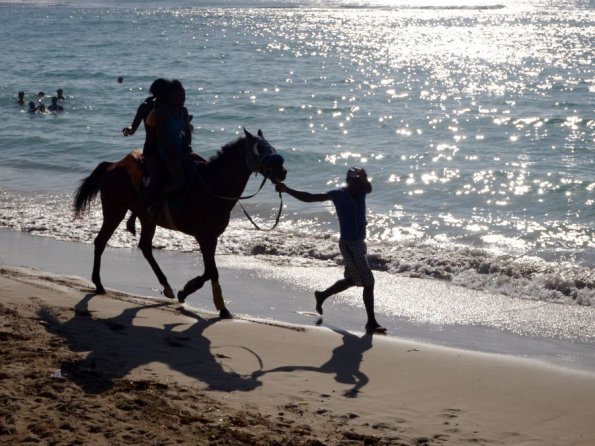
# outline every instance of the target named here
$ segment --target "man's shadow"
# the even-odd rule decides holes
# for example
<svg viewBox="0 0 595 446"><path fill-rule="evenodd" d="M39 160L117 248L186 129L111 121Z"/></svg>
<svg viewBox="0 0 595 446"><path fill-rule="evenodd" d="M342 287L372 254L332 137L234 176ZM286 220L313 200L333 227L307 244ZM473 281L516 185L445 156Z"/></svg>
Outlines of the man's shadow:
<svg viewBox="0 0 595 446"><path fill-rule="evenodd" d="M212 389L228 391L238 390L245 391L253 390L261 385L257 378L226 371L211 352L211 341L204 335L204 331L220 319L216 318L207 320L184 308L178 308L178 312L197 321L181 332L173 330L182 323L168 324L162 327L153 327L142 324L142 310L170 306L170 303L156 303L128 308L115 317L103 319L95 317L89 310L89 303L96 294L87 294L74 307L74 317L62 323L58 317L47 308L39 310L39 316L48 323L47 330L62 337L73 352L89 352L85 358L66 361L60 366L65 377L75 382L88 393L94 394L106 392L113 387L116 380L123 378L135 369L144 367L148 369L151 363L163 363L171 369L207 384Z"/></svg>
<svg viewBox="0 0 595 446"><path fill-rule="evenodd" d="M328 326L334 331L342 336L342 344L333 350L330 359L319 367L302 365L283 366L268 370L254 372L252 376L259 377L271 373L281 372L310 371L322 373L334 374L337 382L344 384L353 384L353 387L344 392L344 397L355 398L363 387L369 383L369 377L360 370L364 352L372 348L372 334L367 333L360 337L346 331L332 326Z"/></svg>

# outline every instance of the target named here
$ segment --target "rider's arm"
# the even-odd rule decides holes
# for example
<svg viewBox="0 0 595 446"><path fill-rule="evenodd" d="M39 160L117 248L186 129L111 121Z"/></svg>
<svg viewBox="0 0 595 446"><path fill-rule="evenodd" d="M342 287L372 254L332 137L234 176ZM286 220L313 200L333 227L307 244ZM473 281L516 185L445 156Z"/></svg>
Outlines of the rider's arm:
<svg viewBox="0 0 595 446"><path fill-rule="evenodd" d="M135 116L132 123L129 127L124 128L122 131L125 136L133 135L147 114L147 105L144 101L138 108Z"/></svg>
<svg viewBox="0 0 595 446"><path fill-rule="evenodd" d="M276 186L276 190L280 192L285 192L297 199L303 202L322 202L330 200L330 198L327 193L322 193L314 194L302 191L295 190L290 188L283 183L281 183Z"/></svg>

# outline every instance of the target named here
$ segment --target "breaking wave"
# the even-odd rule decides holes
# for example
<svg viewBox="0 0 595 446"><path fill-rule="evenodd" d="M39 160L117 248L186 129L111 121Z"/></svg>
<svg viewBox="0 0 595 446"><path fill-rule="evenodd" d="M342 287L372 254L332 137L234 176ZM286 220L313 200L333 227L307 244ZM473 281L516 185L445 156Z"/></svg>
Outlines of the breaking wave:
<svg viewBox="0 0 595 446"><path fill-rule="evenodd" d="M593 269L568 262L551 262L532 256L499 255L485 250L431 239L394 242L369 241L369 262L374 270L425 280L440 280L471 289L501 293L513 298L552 302L569 305L595 306L595 273ZM256 232L238 212L233 217L229 228L221 238L218 247L218 255L230 254L257 257L276 265L307 266L336 266L342 264L336 236L332 232L312 231L310 222L284 219L274 232ZM92 243L101 225L101 209L96 203L84 219L75 220L70 206L72 198L63 194L55 195L19 194L0 190L0 227L58 239L86 243ZM198 246L192 237L180 233L158 229L154 242L154 248L185 252L198 251ZM139 240L125 231L122 223L110 241L110 245L116 247L134 247Z"/></svg>

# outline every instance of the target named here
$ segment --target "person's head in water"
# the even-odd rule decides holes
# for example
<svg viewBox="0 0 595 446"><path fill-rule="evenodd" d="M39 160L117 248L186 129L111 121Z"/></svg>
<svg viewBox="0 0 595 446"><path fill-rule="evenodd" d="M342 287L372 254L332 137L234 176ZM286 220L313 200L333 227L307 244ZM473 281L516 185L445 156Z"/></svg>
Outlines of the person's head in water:
<svg viewBox="0 0 595 446"><path fill-rule="evenodd" d="M36 106L35 102L31 101L29 103L29 110L28 110L29 112L34 113L36 110Z"/></svg>
<svg viewBox="0 0 595 446"><path fill-rule="evenodd" d="M59 100L57 96L53 96L51 99L51 105L49 106L49 110L53 112L56 112L64 110L62 106L58 104L58 100Z"/></svg>
<svg viewBox="0 0 595 446"><path fill-rule="evenodd" d="M124 80L122 76L120 76L117 78L117 82L119 83L123 83L123 79Z"/></svg>
<svg viewBox="0 0 595 446"><path fill-rule="evenodd" d="M45 94L43 91L40 91L37 95L37 99L40 100L42 100L44 98Z"/></svg>
<svg viewBox="0 0 595 446"><path fill-rule="evenodd" d="M66 98L63 95L63 89L57 89L56 94L57 92L57 99L59 100L63 100Z"/></svg>
<svg viewBox="0 0 595 446"><path fill-rule="evenodd" d="M19 91L18 93L18 97L17 102L22 105L25 104L24 95L26 94L23 91Z"/></svg>

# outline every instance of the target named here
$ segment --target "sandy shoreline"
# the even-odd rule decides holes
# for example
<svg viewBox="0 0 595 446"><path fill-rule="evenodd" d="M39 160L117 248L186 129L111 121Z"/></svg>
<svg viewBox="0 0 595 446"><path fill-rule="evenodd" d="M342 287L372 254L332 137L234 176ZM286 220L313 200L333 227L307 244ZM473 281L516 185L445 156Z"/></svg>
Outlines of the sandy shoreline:
<svg viewBox="0 0 595 446"><path fill-rule="evenodd" d="M501 295L480 292L450 285L446 282L405 278L376 271L376 306L378 320L388 328L391 337L468 350L509 355L538 360L545 363L595 373L595 312L593 308L509 298ZM340 268L291 265L280 266L254 256L223 256L218 257L221 282L228 307L235 314L302 325L313 325L317 318L303 314L314 310L312 290L328 285L329 278L340 277ZM94 246L82 243L60 241L16 231L0 230L0 264L22 266L38 270L89 278ZM139 250L135 248L108 248L105 253L102 271L105 287L135 295L154 298L161 296L157 281ZM361 332L364 320L361 290L353 289L325 303L324 327L336 326L354 332ZM179 288L202 268L199 254L155 249L155 256L175 288ZM214 310L209 285L188 298L187 304L197 309Z"/></svg>
<svg viewBox="0 0 595 446"><path fill-rule="evenodd" d="M595 406L595 375L564 370L506 356L482 354L381 337L362 336L331 328L310 328L245 320L221 321L211 314L198 314L174 303L110 292L107 296L93 296L86 280L2 266L0 277L0 308L2 312L0 390L0 442L4 444L29 443L54 444L260 444L330 445L387 444L444 444L595 445L592 410Z"/></svg>

